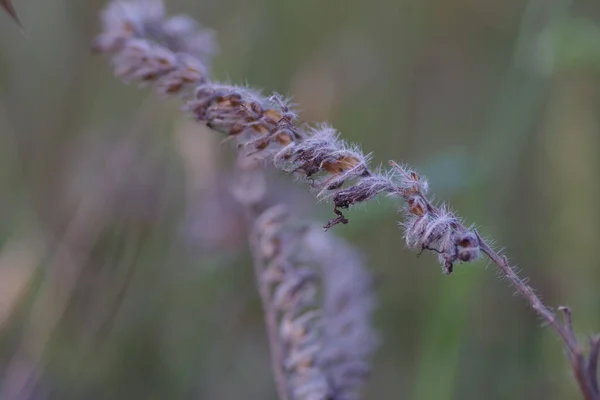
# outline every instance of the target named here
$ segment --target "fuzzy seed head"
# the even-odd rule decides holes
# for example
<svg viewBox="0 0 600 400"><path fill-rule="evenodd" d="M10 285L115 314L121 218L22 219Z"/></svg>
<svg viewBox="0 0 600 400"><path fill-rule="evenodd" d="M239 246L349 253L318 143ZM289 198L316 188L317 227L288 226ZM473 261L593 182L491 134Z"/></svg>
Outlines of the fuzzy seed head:
<svg viewBox="0 0 600 400"><path fill-rule="evenodd" d="M416 172L408 167L400 165L394 161L389 161L390 164L395 172L395 179L397 182L400 190L403 195L407 197L417 195L425 195L428 191L428 182Z"/></svg>
<svg viewBox="0 0 600 400"><path fill-rule="evenodd" d="M163 2L159 0L131 1L121 1L115 0L108 5L101 17L103 31L96 39L93 46L94 51L112 54L115 74L128 82L137 82L143 84L155 82L159 91L164 94L177 94L188 91L206 79L206 63L216 48L211 30L203 30L190 18L181 16L165 19L165 12Z"/></svg>
<svg viewBox="0 0 600 400"><path fill-rule="evenodd" d="M457 250L458 254L457 255L460 261L469 262L477 260L480 256L480 249L479 242L475 234L471 231L467 231L457 235L456 240Z"/></svg>
<svg viewBox="0 0 600 400"><path fill-rule="evenodd" d="M422 197L418 196L412 196L407 199L408 208L409 212L417 216L422 216L426 213L427 209L427 207Z"/></svg>
<svg viewBox="0 0 600 400"><path fill-rule="evenodd" d="M345 209L355 204L369 200L383 192L391 193L395 191L395 185L388 176L377 173L377 174L363 178L355 185L348 188L337 191L333 196L333 202L336 207Z"/></svg>

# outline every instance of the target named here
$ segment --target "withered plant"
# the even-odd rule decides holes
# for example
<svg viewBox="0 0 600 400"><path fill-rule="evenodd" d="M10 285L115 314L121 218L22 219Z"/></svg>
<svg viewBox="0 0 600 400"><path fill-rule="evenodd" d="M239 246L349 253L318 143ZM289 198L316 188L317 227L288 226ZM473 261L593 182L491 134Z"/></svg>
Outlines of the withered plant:
<svg viewBox="0 0 600 400"><path fill-rule="evenodd" d="M562 321L517 273L505 257L499 253L470 226L465 225L447 204L434 204L428 197L427 180L408 166L391 161L388 169L371 169L368 156L357 146L345 142L334 128L326 124L300 124L296 113L288 100L279 94L265 96L252 88L213 81L208 74L208 62L215 48L212 31L204 29L187 16L166 17L161 0L112 1L102 13L102 32L94 42L94 50L111 55L115 74L126 82L153 86L161 95L176 96L183 101L185 110L199 122L224 135L240 149L240 182L233 191L245 210L258 287L263 303L275 377L280 399L349 399L358 396L358 389L368 370L368 359L376 341L368 320L373 306L368 275L360 265L359 256L345 244L325 233L291 223L293 219L283 206L262 210L257 205L263 194L256 183L260 178L259 168L271 166L303 180L315 193L317 198L331 201L336 216L325 224L324 229L349 222L342 211L382 194L401 200L402 227L407 247L420 251L428 250L437 253L443 272L449 275L457 264L474 261L485 255L512 284L533 309L562 340L574 376L584 398L588 400L600 400L597 378L597 361L600 348L600 336L591 337L588 354L583 344L577 341L572 328L570 309L559 306ZM315 275L314 265L321 265L320 274Z"/></svg>

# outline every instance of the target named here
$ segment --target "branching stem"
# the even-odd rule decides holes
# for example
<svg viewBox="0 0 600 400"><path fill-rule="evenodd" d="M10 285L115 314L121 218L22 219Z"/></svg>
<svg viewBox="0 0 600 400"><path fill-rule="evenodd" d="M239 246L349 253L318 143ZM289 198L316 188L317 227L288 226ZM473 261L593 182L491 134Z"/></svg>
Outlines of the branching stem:
<svg viewBox="0 0 600 400"><path fill-rule="evenodd" d="M509 264L507 259L496 252L477 234L481 250L513 284L520 295L526 299L537 314L542 317L561 339L566 349L572 370L582 394L586 400L600 400L600 395L598 391L597 372L597 362L600 349L600 337L592 338L590 353L587 359L581 346L575 337L572 325L571 312L569 308L562 306L557 309L563 313L564 322L560 321L557 317L541 300L534 290L521 279Z"/></svg>

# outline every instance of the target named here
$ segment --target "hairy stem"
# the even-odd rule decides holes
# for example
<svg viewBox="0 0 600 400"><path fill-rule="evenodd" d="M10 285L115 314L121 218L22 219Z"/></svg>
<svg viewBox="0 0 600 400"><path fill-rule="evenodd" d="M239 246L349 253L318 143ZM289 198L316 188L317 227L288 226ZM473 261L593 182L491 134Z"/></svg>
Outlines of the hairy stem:
<svg viewBox="0 0 600 400"><path fill-rule="evenodd" d="M544 305L540 298L536 294L534 290L521 279L510 265L505 257L501 256L491 248L492 247L477 234L480 248L499 269L513 284L516 288L519 294L527 300L531 306L557 334L561 339L567 350L570 363L578 385L583 395L586 400L596 400L600 399L597 387L596 369L598 354L598 341L596 340L589 357L589 361L587 361L582 348L576 339L572 328L571 315L570 309L566 307L559 307L559 311L563 312L565 321L563 324L550 309Z"/></svg>

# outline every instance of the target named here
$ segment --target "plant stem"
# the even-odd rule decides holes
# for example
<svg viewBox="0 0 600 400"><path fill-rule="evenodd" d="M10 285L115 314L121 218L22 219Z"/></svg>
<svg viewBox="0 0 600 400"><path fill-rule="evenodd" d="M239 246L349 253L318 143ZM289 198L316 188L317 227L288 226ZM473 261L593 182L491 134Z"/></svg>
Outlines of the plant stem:
<svg viewBox="0 0 600 400"><path fill-rule="evenodd" d="M597 346L592 346L592 350L590 354L589 361L587 361L582 348L576 339L572 329L571 314L570 310L566 307L558 307L564 316L564 323L558 320L556 316L548 307L544 305L540 298L536 295L534 290L521 279L510 265L505 257L501 256L491 248L489 244L482 239L477 232L480 247L482 252L486 254L489 258L512 283L516 288L519 294L525 298L533 309L541 316L558 335L562 340L568 352L568 356L574 376L583 395L586 400L599 400L600 396L596 388L598 387L596 373L597 355L598 357Z"/></svg>

